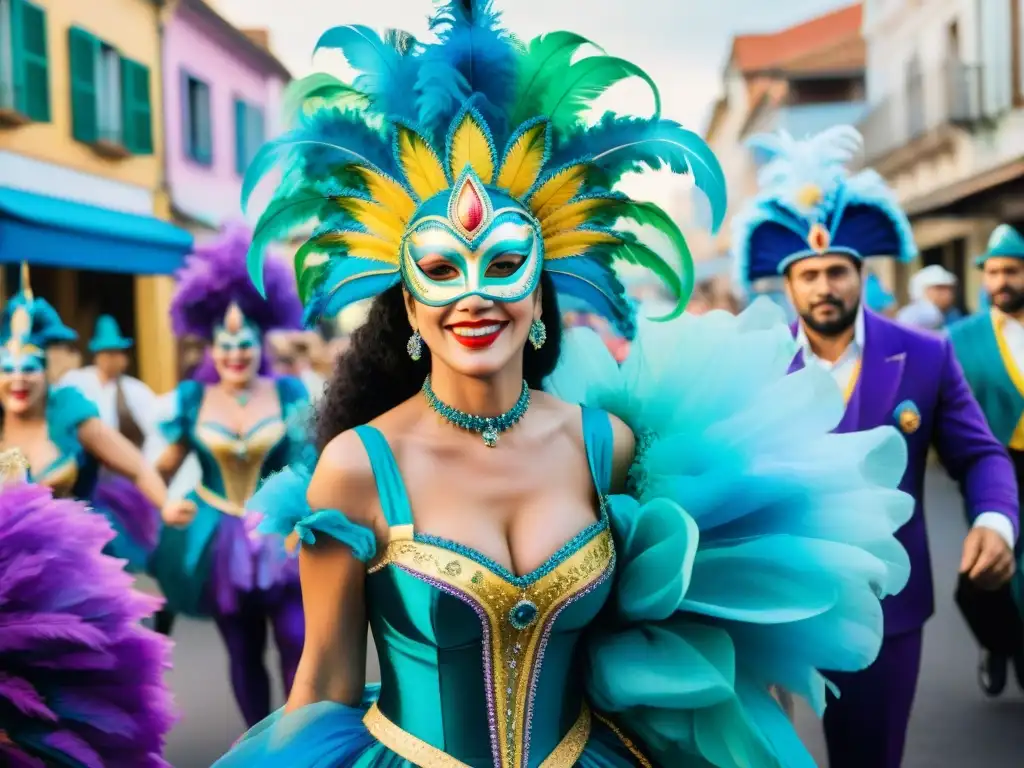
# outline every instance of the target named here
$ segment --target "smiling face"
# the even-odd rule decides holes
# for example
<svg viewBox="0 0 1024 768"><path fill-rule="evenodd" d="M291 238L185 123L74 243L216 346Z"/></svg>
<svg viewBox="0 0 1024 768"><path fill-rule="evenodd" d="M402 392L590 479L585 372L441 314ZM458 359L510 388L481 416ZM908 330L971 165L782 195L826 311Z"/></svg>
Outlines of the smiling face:
<svg viewBox="0 0 1024 768"><path fill-rule="evenodd" d="M211 356L218 374L223 382L238 387L247 386L257 375L260 367L262 354L260 333L254 326L247 322L236 305L232 305L225 317L225 322L216 328L211 349Z"/></svg>
<svg viewBox="0 0 1024 768"><path fill-rule="evenodd" d="M0 350L0 403L6 413L24 415L41 409L44 405L47 386L45 358L42 352L32 347L23 347L19 349L12 344Z"/></svg>

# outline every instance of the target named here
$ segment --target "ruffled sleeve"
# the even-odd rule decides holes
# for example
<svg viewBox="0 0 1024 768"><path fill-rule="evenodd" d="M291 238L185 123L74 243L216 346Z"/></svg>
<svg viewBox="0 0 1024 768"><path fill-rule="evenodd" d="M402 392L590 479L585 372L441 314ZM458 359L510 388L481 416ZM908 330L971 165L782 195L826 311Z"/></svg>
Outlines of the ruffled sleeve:
<svg viewBox="0 0 1024 768"><path fill-rule="evenodd" d="M288 468L269 477L253 497L247 506L248 510L262 516L258 529L260 533L280 535L286 539L293 536L306 545L315 544L318 534L327 535L348 546L356 558L365 563L371 561L376 553L376 540L373 531L362 525L350 521L340 510L311 510L306 501L306 495L310 479L310 472L304 465Z"/></svg>
<svg viewBox="0 0 1024 768"><path fill-rule="evenodd" d="M909 577L909 558L893 533L912 516L913 500L897 489L907 461L904 439L891 426L854 434L832 434L843 414L843 401L829 374L815 366L787 376L796 347L779 309L760 300L739 317L719 313L642 326L628 358L619 369L597 336L583 330L571 332L547 388L560 396L605 409L623 419L637 435L638 453L630 477L630 494L610 498L609 513L617 545L618 577L609 620L588 640L588 692L596 708L612 714L643 739L664 765L690 765L695 757L720 768L744 765L813 768L814 761L768 690L773 684L805 698L818 713L823 713L827 683L819 670L854 671L866 668L877 656L883 636L881 598L901 591Z"/></svg>
<svg viewBox="0 0 1024 768"><path fill-rule="evenodd" d="M51 392L47 410L50 422L57 434L75 430L83 423L90 419L99 417L98 406L74 386L64 386Z"/></svg>
<svg viewBox="0 0 1024 768"><path fill-rule="evenodd" d="M199 382L191 380L181 381L176 389L171 410L159 424L160 431L164 439L169 443L174 444L188 441L203 398L203 385Z"/></svg>

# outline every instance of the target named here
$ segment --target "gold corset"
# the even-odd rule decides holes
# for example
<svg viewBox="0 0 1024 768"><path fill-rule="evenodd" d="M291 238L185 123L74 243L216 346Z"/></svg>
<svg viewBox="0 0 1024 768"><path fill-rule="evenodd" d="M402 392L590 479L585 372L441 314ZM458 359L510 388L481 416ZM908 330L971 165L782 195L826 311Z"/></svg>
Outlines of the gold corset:
<svg viewBox="0 0 1024 768"><path fill-rule="evenodd" d="M223 499L232 507L241 509L256 491L264 461L268 455L286 435L286 425L280 417L273 417L261 421L243 435L232 434L230 430L215 422L202 422L195 427L195 439L204 446L219 468L223 485Z"/></svg>

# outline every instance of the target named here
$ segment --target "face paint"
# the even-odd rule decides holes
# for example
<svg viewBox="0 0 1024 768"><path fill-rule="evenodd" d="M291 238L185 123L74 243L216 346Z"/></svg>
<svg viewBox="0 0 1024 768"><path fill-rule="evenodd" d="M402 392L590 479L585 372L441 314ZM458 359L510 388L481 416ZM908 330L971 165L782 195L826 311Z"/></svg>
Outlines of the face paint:
<svg viewBox="0 0 1024 768"><path fill-rule="evenodd" d="M33 346L26 346L17 351L12 351L6 347L0 351L0 373L7 375L18 373L31 374L45 372L45 355L39 350Z"/></svg>
<svg viewBox="0 0 1024 768"><path fill-rule="evenodd" d="M260 337L258 331L246 323L239 331L232 333L221 325L216 329L213 341L214 346L219 350L225 353L237 351L249 351L260 347Z"/></svg>
<svg viewBox="0 0 1024 768"><path fill-rule="evenodd" d="M478 295L499 302L517 302L529 296L538 286L543 266L543 242L538 224L531 214L513 199L495 190L487 190L471 172L467 172L452 190L425 202L402 243L400 263L404 282L415 299L425 305L437 307L452 304L467 296Z"/></svg>

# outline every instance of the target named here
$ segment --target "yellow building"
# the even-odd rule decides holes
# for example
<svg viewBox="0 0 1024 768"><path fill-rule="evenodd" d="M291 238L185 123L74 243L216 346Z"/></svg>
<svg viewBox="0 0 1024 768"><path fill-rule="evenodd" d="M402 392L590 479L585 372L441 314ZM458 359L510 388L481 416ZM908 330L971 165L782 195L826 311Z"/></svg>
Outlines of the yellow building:
<svg viewBox="0 0 1024 768"><path fill-rule="evenodd" d="M157 391L170 390L176 379L174 345L169 327L168 310L175 270L191 247L191 235L166 221L170 214L164 182L161 5L158 0L0 0L0 262L7 266L4 296L15 290L12 267L25 258L32 266L34 290L57 306L66 323L87 338L98 313L114 314L127 334L136 337L138 374Z"/></svg>

